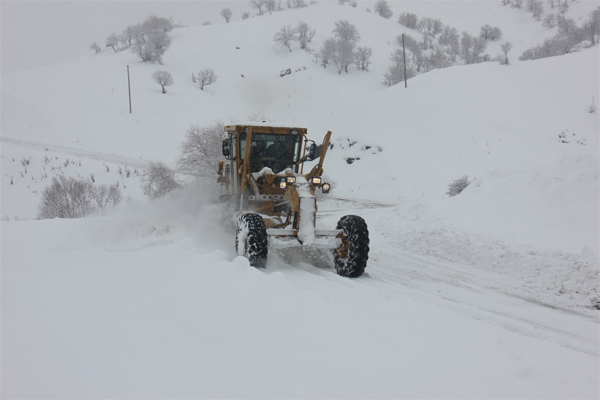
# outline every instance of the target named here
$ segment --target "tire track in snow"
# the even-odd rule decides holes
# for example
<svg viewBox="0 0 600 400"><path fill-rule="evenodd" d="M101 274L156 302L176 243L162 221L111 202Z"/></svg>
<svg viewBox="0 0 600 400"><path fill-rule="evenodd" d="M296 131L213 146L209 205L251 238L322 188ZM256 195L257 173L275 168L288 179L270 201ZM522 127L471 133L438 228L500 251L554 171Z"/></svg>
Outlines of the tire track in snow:
<svg viewBox="0 0 600 400"><path fill-rule="evenodd" d="M473 274L457 271L450 262L435 263L409 254L402 255L397 252L390 252L388 262L376 261L369 266L370 272L365 284L394 292L401 286L412 289L411 298L415 296L423 301L438 306L451 309L465 316L495 325L516 333L552 342L559 345L594 356L599 357L597 337L598 323L597 319L573 310L549 304L515 293L515 289L505 282ZM579 327L584 326L588 335L582 335L574 330L568 330L573 326Z"/></svg>
<svg viewBox="0 0 600 400"><path fill-rule="evenodd" d="M352 282L370 287L386 293L409 297L416 300L439 307L452 310L465 316L500 327L508 331L557 344L564 347L596 357L600 354L597 336L598 324L598 312L585 309L577 310L535 297L535 291L540 289L522 282L517 278L450 261L409 253L384 245L372 249L371 256L365 274ZM333 269L325 268L304 262L296 262L293 267L334 282L339 278ZM350 210L328 210L318 214L329 220L345 214ZM363 214L377 213L384 210L362 209ZM346 203L350 207L356 207L356 203L351 201ZM361 213L361 209L354 209L351 211Z"/></svg>
<svg viewBox="0 0 600 400"><path fill-rule="evenodd" d="M362 277L345 282L349 279L338 276L334 270L312 265L306 262L293 263L293 268L327 280L333 283L347 286L362 285L389 295L408 297L412 300L449 310L470 318L502 328L510 332L540 340L548 341L566 348L596 357L600 356L598 345L594 340L599 325L588 317L569 310L560 309L505 292L485 282L481 285L471 282L463 282L460 276L438 276L430 270L420 274L405 267L419 268L426 264L436 264L431 262L415 261L413 256L393 258L393 264L400 265L393 274L388 267L378 262L371 262ZM586 330L590 335L583 336L576 332L567 329L572 326L581 326L586 325Z"/></svg>

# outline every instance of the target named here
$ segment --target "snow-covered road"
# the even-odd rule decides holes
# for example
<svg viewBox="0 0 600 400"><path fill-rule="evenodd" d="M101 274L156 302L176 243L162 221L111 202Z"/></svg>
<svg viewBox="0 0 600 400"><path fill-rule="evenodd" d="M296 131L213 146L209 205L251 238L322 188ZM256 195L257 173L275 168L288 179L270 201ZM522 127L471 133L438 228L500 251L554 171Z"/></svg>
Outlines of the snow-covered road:
<svg viewBox="0 0 600 400"><path fill-rule="evenodd" d="M214 226L215 209L207 204L184 216L164 199L163 203L129 207L117 215L81 220L3 221L2 281L3 363L3 397L199 398L232 397L255 398L292 397L379 398L598 398L598 311L559 305L531 295L533 289L509 274L404 251L398 244L403 232L387 232L382 221L404 207L365 208L335 211L325 203L320 224L329 225L347 212L361 214L371 225L371 256L365 276L354 280L337 276L323 254L294 250L272 252L264 272L250 267L246 259L234 256L232 233Z"/></svg>

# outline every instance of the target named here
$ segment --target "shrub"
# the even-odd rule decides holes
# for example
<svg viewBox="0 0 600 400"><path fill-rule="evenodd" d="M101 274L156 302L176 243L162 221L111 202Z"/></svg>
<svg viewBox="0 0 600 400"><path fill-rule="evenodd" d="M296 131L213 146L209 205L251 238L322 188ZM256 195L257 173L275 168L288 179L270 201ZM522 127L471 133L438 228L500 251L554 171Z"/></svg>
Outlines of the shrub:
<svg viewBox="0 0 600 400"><path fill-rule="evenodd" d="M451 197L455 196L461 193L471 182L469 179L468 175L466 175L462 177L458 179L457 179L448 186L448 190L446 194L447 194Z"/></svg>
<svg viewBox="0 0 600 400"><path fill-rule="evenodd" d="M95 206L99 211L103 211L110 206L114 206L118 204L122 199L121 189L120 191L118 184L109 185L102 184L97 187L94 187L94 193L93 197L95 202Z"/></svg>
<svg viewBox="0 0 600 400"><path fill-rule="evenodd" d="M399 18L398 19L398 23L401 25L411 29L416 29L418 24L418 18L416 14L410 13L405 13L407 12L400 14Z"/></svg>
<svg viewBox="0 0 600 400"><path fill-rule="evenodd" d="M97 187L91 182L62 175L52 179L51 185L43 190L42 195L42 201L38 209L38 219L61 218L79 218L84 217L94 212L104 210L110 205L116 205L121 201L122 197L120 191L116 185L109 186L103 185Z"/></svg>
<svg viewBox="0 0 600 400"><path fill-rule="evenodd" d="M177 180L175 176L175 171L169 168L168 166L161 162L155 161L151 161L145 169L145 174L140 181L145 194L152 198L159 198L164 196L170 192L181 187L181 185Z"/></svg>
<svg viewBox="0 0 600 400"><path fill-rule="evenodd" d="M596 113L598 109L598 107L595 102L595 98L592 96L592 102L588 107L587 111L590 113Z"/></svg>
<svg viewBox="0 0 600 400"><path fill-rule="evenodd" d="M384 0L378 0L374 7L375 12L381 16L387 19L392 18L390 17L394 14L393 13L390 8L388 3Z"/></svg>

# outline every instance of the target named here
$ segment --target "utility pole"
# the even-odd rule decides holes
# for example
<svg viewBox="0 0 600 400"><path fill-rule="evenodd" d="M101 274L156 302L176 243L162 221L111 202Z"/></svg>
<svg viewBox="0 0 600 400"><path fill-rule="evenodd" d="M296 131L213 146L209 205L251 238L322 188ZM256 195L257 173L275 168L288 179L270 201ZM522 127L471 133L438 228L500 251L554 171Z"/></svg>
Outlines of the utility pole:
<svg viewBox="0 0 600 400"><path fill-rule="evenodd" d="M130 80L129 65L127 65L128 84L129 100L130 115L132 113L131 98L131 93Z"/></svg>
<svg viewBox="0 0 600 400"><path fill-rule="evenodd" d="M406 58L405 45L404 34L402 34L403 55L404 63L404 72L405 84L405 88L407 88L407 84L406 67Z"/></svg>

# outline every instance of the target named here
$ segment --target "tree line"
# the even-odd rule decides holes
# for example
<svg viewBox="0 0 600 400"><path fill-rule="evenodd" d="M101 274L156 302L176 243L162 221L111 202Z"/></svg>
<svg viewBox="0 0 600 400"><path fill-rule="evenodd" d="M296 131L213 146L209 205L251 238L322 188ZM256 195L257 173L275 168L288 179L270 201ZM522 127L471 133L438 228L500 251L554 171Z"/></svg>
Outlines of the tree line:
<svg viewBox="0 0 600 400"><path fill-rule="evenodd" d="M105 41L106 48L112 49L115 53L121 51L128 49L133 53L139 56L143 62L148 62L162 64L162 57L171 45L171 39L168 33L174 28L173 22L169 19L158 17L155 15L150 15L143 23L128 26L119 34L114 33L107 37ZM103 49L95 42L89 47L99 54Z"/></svg>

